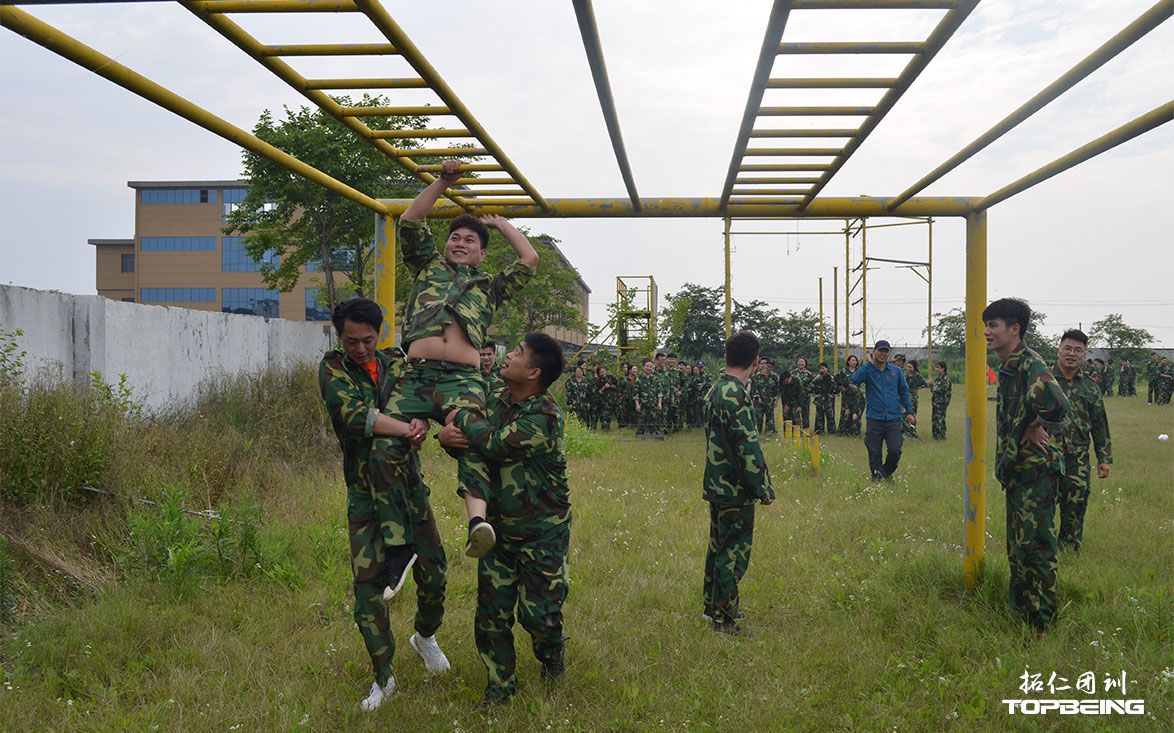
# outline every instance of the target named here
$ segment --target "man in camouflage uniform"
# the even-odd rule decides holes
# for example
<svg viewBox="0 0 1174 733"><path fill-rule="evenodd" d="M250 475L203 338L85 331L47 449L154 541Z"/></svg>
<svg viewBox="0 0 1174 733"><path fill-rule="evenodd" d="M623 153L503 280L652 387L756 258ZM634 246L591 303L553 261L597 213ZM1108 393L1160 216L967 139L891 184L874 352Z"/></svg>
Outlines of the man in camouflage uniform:
<svg viewBox="0 0 1174 733"><path fill-rule="evenodd" d="M618 390L616 378L602 365L598 365L595 370L595 376L591 385L592 402L594 406L593 427L597 427L610 432L612 415L616 412Z"/></svg>
<svg viewBox="0 0 1174 733"><path fill-rule="evenodd" d="M812 381L812 391L814 395L815 416L813 430L813 434L831 434L835 432L835 395L838 390L835 379L829 371L827 362L820 362L818 372Z"/></svg>
<svg viewBox="0 0 1174 733"><path fill-rule="evenodd" d="M918 390L929 385L920 372L918 364L915 360L908 362L905 366L907 383L910 393L911 413L914 417L914 423L905 422L902 427L906 434L914 438L918 438L917 429L917 420L919 405Z"/></svg>
<svg viewBox="0 0 1174 733"><path fill-rule="evenodd" d="M683 390L683 378L678 366L678 360L675 353L670 353L667 357L663 372L666 386L665 419L666 425L666 432L679 432L682 426Z"/></svg>
<svg viewBox="0 0 1174 733"><path fill-rule="evenodd" d="M809 428L810 420L811 383L815 375L807 369L808 363L806 358L801 356L796 359L796 369L792 371L792 376L800 387L800 394L798 400L798 408L797 415L792 417L792 421L800 424L805 429Z"/></svg>
<svg viewBox="0 0 1174 733"><path fill-rule="evenodd" d="M492 395L504 388L504 383L500 377L496 363L496 342L487 340L480 349L480 360L481 376L485 386L486 395Z"/></svg>
<svg viewBox="0 0 1174 733"><path fill-rule="evenodd" d="M1127 358L1122 360L1120 380L1119 396L1136 396L1136 391L1135 383L1136 381L1136 371L1132 364L1130 359Z"/></svg>
<svg viewBox="0 0 1174 733"><path fill-rule="evenodd" d="M939 361L935 367L935 379L928 384L931 391L931 403L932 409L931 422L933 439L938 440L945 440L947 431L947 411L952 395L952 385L948 376L948 367L946 361Z"/></svg>
<svg viewBox="0 0 1174 733"><path fill-rule="evenodd" d="M1156 404L1163 405L1170 404L1172 394L1174 394L1174 367L1167 357L1162 357L1156 372L1157 385L1155 393L1155 398Z"/></svg>
<svg viewBox="0 0 1174 733"><path fill-rule="evenodd" d="M1103 391L1103 396L1108 397L1113 397L1113 389L1117 376L1112 359L1109 359L1105 362L1104 375L1102 383Z"/></svg>
<svg viewBox="0 0 1174 733"><path fill-rule="evenodd" d="M637 416L638 425L636 433L638 437L663 437L662 415L663 411L663 379L654 372L652 359L645 359L643 366L643 374L638 377L634 384L634 405Z"/></svg>
<svg viewBox="0 0 1174 733"><path fill-rule="evenodd" d="M841 413L839 431L842 436L859 436L861 432L864 403L862 388L851 382L851 375L858 368L859 358L853 353L847 358L844 369L835 376L841 393Z"/></svg>
<svg viewBox="0 0 1174 733"><path fill-rule="evenodd" d="M372 439L378 435L401 436L417 447L426 434L427 422L417 419L407 424L382 414L382 409L406 369L401 355L374 348L384 319L377 303L358 297L337 305L332 317L342 348L327 352L319 365L319 383L325 406L343 453L343 470L347 491L347 512L354 597L354 618L370 657L375 680L368 696L361 705L364 710L375 710L395 689L392 661L396 647L383 594L389 583L387 564L392 546L408 548L409 563L417 588L417 608L410 645L423 657L430 672L441 673L450 665L434 639L443 619L447 563L415 450L401 465L394 488L372 482L370 466ZM402 578L407 573L397 568L392 571Z"/></svg>
<svg viewBox="0 0 1174 733"><path fill-rule="evenodd" d="M689 418L693 407L694 391L695 386L691 368L686 361L681 361L678 365L678 374L681 386L682 402L678 418L678 426L682 431L689 426Z"/></svg>
<svg viewBox="0 0 1174 733"><path fill-rule="evenodd" d="M573 376L565 384L565 392L568 409L582 422L584 426L589 427L590 384L584 377L584 369L582 365L576 366Z"/></svg>
<svg viewBox="0 0 1174 733"><path fill-rule="evenodd" d="M475 641L488 675L485 697L486 702L505 702L517 692L515 646L512 628L516 609L518 620L530 636L543 678L551 682L564 674L565 646L562 609L569 590L568 565L571 516L564 444L564 421L561 409L547 390L563 371L563 354L556 340L542 333L530 333L508 357L500 373L510 388L489 405L486 416L464 409L455 411L441 434L441 441L460 448L469 445L483 454L496 469L488 506L490 520L499 531L498 543L479 561Z"/></svg>
<svg viewBox="0 0 1174 733"><path fill-rule="evenodd" d="M760 434L773 433L777 432L775 425L775 408L777 397L778 382L772 371L772 361L763 357L760 361L760 369L750 378L749 391L754 413L756 428Z"/></svg>
<svg viewBox="0 0 1174 733"><path fill-rule="evenodd" d="M462 176L458 160L444 161L440 174L410 203L397 223L397 242L412 283L405 311L402 342L408 357L409 370L388 401L385 412L396 419L431 418L441 422L454 408L481 409L485 403L485 386L479 372L480 352L497 309L523 289L535 274L539 256L528 239L503 217L459 215L450 221L443 253L438 251L426 218L442 194ZM481 557L495 541L494 529L484 520L485 502L477 497L486 495L489 476L485 460L473 451L456 454L458 494L464 499L468 518L467 556ZM390 476L409 451L402 437L377 438L372 447L373 477L379 482L385 469ZM518 257L493 277L477 270L485 256L491 226L500 232Z"/></svg>
<svg viewBox="0 0 1174 733"><path fill-rule="evenodd" d="M782 407L782 416L784 421L788 420L795 425L799 425L802 418L802 408L801 404L804 394L801 384L790 371L784 371L780 374L778 391Z"/></svg>
<svg viewBox="0 0 1174 733"><path fill-rule="evenodd" d="M1058 362L1052 372L1068 400L1071 408L1064 421L1060 436L1065 468L1061 478L1058 499L1060 520L1058 541L1061 547L1068 547L1077 552L1081 549L1084 519L1090 494L1090 470L1088 445L1091 438L1097 458L1096 472L1100 480L1108 477L1112 461L1110 433L1102 397L1091 381L1081 375L1078 367L1087 347L1088 336L1076 329L1071 329L1062 335L1058 353Z"/></svg>
<svg viewBox="0 0 1174 733"><path fill-rule="evenodd" d="M1144 366L1144 374L1147 381L1147 404L1154 404L1158 386L1159 356L1156 352L1151 352L1149 359Z"/></svg>
<svg viewBox="0 0 1174 733"><path fill-rule="evenodd" d="M768 469L764 459L746 386L755 367L760 347L754 334L742 331L727 340L725 351L725 369L710 388L705 398L706 462L703 478L703 498L710 504L710 537L706 555L703 594L704 615L718 632L732 634L742 632L736 621L740 618L738 584L747 570L752 548L755 503L769 505L775 498Z"/></svg>
<svg viewBox="0 0 1174 733"><path fill-rule="evenodd" d="M988 349L997 353L1002 363L998 376L995 476L1004 489L1006 501L1006 540L1010 568L1009 603L1013 611L1041 635L1056 614L1057 537L1054 529L1057 495L1065 461L1057 439L1070 408L1067 398L1045 363L1021 338L1030 321L1030 307L1022 300L1006 298L992 302L983 312L984 334Z"/></svg>

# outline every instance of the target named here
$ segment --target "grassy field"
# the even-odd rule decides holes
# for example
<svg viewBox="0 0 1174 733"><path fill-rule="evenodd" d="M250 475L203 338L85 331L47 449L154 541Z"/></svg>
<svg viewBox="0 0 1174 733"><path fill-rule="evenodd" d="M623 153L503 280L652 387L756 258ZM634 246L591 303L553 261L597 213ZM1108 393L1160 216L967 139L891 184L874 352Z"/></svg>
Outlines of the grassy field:
<svg viewBox="0 0 1174 733"><path fill-rule="evenodd" d="M779 501L759 511L751 566L742 587L746 635L736 639L712 633L701 618L700 591L708 512L699 495L704 445L696 431L651 444L613 431L570 465L574 518L567 622L569 674L553 689L542 686L526 635L518 630L520 694L509 706L477 711L485 676L472 642L476 566L462 555L463 512L453 491L455 464L430 444L425 466L450 560L448 612L438 638L454 665L450 673L431 679L405 641L411 633L411 593L392 604L399 693L374 714L360 713L357 703L370 685L369 664L351 618L342 483L337 466L295 472L260 496L262 572L216 577L139 576L112 568L98 593L78 592L10 620L0 644L0 730L688 730L999 730L1043 727L1062 730L1174 729L1174 649L1171 644L1174 496L1174 444L1155 440L1158 432L1174 433L1174 411L1119 397L1108 402L1116 461L1111 478L1094 482L1082 555L1060 555L1058 624L1042 641L1031 638L1007 612L1002 493L991 479L984 579L975 593L961 590L961 389L956 387L948 442L908 441L897 480L879 485L866 480L866 454L859 439L828 439L822 476L816 477L793 449L773 439L766 449ZM1127 692L1098 695L1146 700L1146 717L1011 717L1000 699L1081 696L1063 692L1026 695L1018 690L1024 670L1075 680L1083 673L1126 675ZM60 512L30 520L47 542L78 518Z"/></svg>

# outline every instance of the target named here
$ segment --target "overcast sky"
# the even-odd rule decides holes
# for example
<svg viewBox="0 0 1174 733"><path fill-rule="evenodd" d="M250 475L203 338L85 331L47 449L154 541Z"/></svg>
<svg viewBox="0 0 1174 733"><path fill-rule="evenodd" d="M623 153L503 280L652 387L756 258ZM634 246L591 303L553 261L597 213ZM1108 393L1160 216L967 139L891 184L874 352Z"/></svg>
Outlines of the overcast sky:
<svg viewBox="0 0 1174 733"><path fill-rule="evenodd" d="M4 29L0 34L0 282L78 293L94 293L94 251L86 239L134 236L132 180L231 179L241 174L240 149ZM1048 335L1116 313L1153 333L1158 344L1174 348L1174 190L1174 125L1165 125L989 210L989 296L1022 296L1048 315ZM384 2L391 12L499 144L546 198L626 196L606 132L570 2ZM596 0L595 9L621 124L641 196L717 196L721 192L771 2L644 2ZM1151 6L1150 0L984 0L905 96L825 189L826 195L896 195L1048 84ZM32 8L31 13L247 130L264 110L308 102L186 11L166 2ZM984 195L1168 100L1174 76L1174 24L1167 22L1000 141L925 191L924 195ZM592 290L591 319L601 324L618 275L653 274L664 295L688 281L718 287L722 279L721 220L533 220L520 223L555 236ZM826 310L831 313L832 267L844 268L843 236L803 235L827 223L740 223L734 229L788 231L787 235L735 237L734 298L764 300L784 311L817 306L818 277L824 277ZM940 11L794 11L783 40L923 40L940 16ZM926 317L926 285L910 271L880 264L869 276L869 335L920 344ZM384 41L363 15L306 14L281 18L234 16L248 31L267 43ZM964 228L956 219L934 224L934 311L963 305ZM906 57L840 58L780 57L774 76L895 76ZM400 58L290 60L304 76L414 76ZM925 226L879 229L868 237L870 256L922 260L927 252ZM768 93L764 104L867 104L879 99L881 90ZM397 105L436 101L426 90L397 91Z"/></svg>

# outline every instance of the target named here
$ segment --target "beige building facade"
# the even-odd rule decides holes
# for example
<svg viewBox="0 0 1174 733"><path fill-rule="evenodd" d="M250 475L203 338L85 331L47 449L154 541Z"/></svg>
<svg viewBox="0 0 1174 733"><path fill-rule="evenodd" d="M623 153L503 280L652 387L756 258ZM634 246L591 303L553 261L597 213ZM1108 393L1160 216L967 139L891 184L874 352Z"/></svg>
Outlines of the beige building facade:
<svg viewBox="0 0 1174 733"><path fill-rule="evenodd" d="M115 300L190 308L200 310L243 313L294 320L329 320L328 310L318 304L317 286L322 281L314 266L304 269L296 287L288 293L266 288L260 273L261 265L245 251L242 238L222 234L225 216L243 200L248 183L237 180L213 181L132 181L127 184L135 193L135 236L131 239L88 239L96 252L96 288L99 294ZM550 328L545 331L568 345L579 346L585 342L584 332ZM575 282L579 308L586 321L590 290L580 278ZM558 257L570 264L556 246Z"/></svg>

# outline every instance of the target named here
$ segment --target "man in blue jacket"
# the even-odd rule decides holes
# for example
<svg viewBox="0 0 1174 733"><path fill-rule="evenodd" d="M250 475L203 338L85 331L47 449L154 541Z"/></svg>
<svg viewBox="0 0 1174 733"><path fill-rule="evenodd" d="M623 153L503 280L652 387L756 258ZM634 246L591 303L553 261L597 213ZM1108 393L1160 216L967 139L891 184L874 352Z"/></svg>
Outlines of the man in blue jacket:
<svg viewBox="0 0 1174 733"><path fill-rule="evenodd" d="M871 475L874 480L890 478L897 468L903 446L902 417L911 425L915 421L907 382L903 371L895 365L888 363L890 344L885 340L879 340L869 355L869 360L859 367L850 377L852 384L865 384L867 426L864 442L868 452ZM882 444L887 444L887 455L882 463Z"/></svg>

